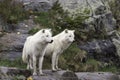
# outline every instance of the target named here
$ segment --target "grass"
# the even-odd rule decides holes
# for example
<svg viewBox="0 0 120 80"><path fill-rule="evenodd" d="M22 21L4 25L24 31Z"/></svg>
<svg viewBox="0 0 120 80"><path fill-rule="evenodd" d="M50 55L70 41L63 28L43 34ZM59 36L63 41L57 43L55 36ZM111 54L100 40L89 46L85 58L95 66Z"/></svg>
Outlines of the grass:
<svg viewBox="0 0 120 80"><path fill-rule="evenodd" d="M23 4L21 2L17 2L14 0L4 0L0 1L0 19L1 17L3 24L2 22L3 26L3 30L5 31L10 28L6 28L8 27L4 25L12 24L16 24L20 21L25 20L23 19L28 19L29 15L29 12L24 10L23 8Z"/></svg>
<svg viewBox="0 0 120 80"><path fill-rule="evenodd" d="M35 23L41 23L39 24L45 27L49 27L50 25L49 21L50 23L49 13L48 12L37 12L33 14L37 16L38 17L34 19Z"/></svg>
<svg viewBox="0 0 120 80"><path fill-rule="evenodd" d="M115 66L116 65L110 65L112 66L107 66L99 69L99 71L108 72L114 72L112 73L120 72L120 68Z"/></svg>
<svg viewBox="0 0 120 80"><path fill-rule="evenodd" d="M25 69L26 67L26 63L25 65L20 57L19 59L17 59L13 61L5 59L4 60L0 60L0 66L13 67L21 68Z"/></svg>

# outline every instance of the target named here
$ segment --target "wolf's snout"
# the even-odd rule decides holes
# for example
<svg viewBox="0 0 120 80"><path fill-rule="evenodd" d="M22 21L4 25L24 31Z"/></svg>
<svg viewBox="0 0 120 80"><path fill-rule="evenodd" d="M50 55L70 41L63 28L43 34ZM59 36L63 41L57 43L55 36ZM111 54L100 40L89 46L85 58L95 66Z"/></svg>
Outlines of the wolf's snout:
<svg viewBox="0 0 120 80"><path fill-rule="evenodd" d="M50 43L54 42L53 41L52 39Z"/></svg>
<svg viewBox="0 0 120 80"><path fill-rule="evenodd" d="M75 42L75 39L72 41Z"/></svg>

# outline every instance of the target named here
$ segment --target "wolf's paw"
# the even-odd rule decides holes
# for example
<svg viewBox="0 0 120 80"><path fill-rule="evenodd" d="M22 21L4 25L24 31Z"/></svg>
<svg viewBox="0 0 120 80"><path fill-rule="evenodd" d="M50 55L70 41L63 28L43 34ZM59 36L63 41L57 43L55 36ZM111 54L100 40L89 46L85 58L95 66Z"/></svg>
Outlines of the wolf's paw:
<svg viewBox="0 0 120 80"><path fill-rule="evenodd" d="M37 76L37 73L35 72L34 71L33 76Z"/></svg>
<svg viewBox="0 0 120 80"><path fill-rule="evenodd" d="M57 70L55 69L53 70L51 71L53 72L57 72Z"/></svg>
<svg viewBox="0 0 120 80"><path fill-rule="evenodd" d="M63 69L59 68L58 67L57 71L61 71Z"/></svg>
<svg viewBox="0 0 120 80"><path fill-rule="evenodd" d="M41 73L39 73L39 76L47 76L47 74Z"/></svg>

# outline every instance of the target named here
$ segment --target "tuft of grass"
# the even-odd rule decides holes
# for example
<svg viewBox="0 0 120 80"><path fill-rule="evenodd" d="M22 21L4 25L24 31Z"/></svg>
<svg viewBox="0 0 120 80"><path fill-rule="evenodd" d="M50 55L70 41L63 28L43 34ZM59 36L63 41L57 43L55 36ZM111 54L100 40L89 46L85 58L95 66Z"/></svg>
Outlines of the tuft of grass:
<svg viewBox="0 0 120 80"><path fill-rule="evenodd" d="M29 30L28 34L31 34L32 35L39 31L39 29L38 28L34 28L30 30Z"/></svg>
<svg viewBox="0 0 120 80"><path fill-rule="evenodd" d="M99 71L107 72L111 72L115 73L120 71L120 68L119 68L114 65L110 65L112 66L107 66L100 68L99 67Z"/></svg>
<svg viewBox="0 0 120 80"><path fill-rule="evenodd" d="M20 2L13 0L4 0L0 1L0 18L2 18L4 25L9 24L16 24L20 21L25 19L29 17L29 15L28 11L25 11L23 7L24 6L22 2ZM4 26L3 29L6 30L6 26Z"/></svg>
<svg viewBox="0 0 120 80"><path fill-rule="evenodd" d="M50 27L51 26L50 23L49 13L47 12L35 12L32 14L38 16L34 19L35 23L40 23L40 25L46 27Z"/></svg>
<svg viewBox="0 0 120 80"><path fill-rule="evenodd" d="M26 63L25 65L20 57L19 59L17 59L13 61L5 59L4 60L0 60L0 66L13 67L24 68L25 70L26 66Z"/></svg>

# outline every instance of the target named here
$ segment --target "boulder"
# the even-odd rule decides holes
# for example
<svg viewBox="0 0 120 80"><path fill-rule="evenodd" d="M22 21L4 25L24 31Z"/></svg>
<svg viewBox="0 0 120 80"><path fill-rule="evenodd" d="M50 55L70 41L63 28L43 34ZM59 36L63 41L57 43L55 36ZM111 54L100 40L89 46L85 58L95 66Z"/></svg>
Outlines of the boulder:
<svg viewBox="0 0 120 80"><path fill-rule="evenodd" d="M3 59L14 60L21 57L22 53L23 46L25 41L27 37L28 36L29 36L28 32L33 28L35 28L35 25L32 20L29 20L21 22L17 25L17 28L15 29L16 30L9 33L5 32L3 36L0 37L0 59Z"/></svg>
<svg viewBox="0 0 120 80"><path fill-rule="evenodd" d="M89 28L88 29L92 27L94 28L92 29L97 31L96 32L98 31L99 32L103 30L104 29L106 30L107 34L116 28L116 22L112 15L111 10L110 12L110 8L108 4L108 2L111 0L68 0L62 1L64 0L58 0L58 1L63 8L63 9L68 11L69 13L70 11L70 15L77 15L81 14L83 16L88 16L90 17L86 20L85 24L89 25ZM53 5L57 0L21 0L19 1L23 2L25 10L29 10L41 12L42 11L48 11ZM90 12L86 14L85 14L85 10L87 10Z"/></svg>
<svg viewBox="0 0 120 80"><path fill-rule="evenodd" d="M70 71L63 70L61 71L53 72L50 70L44 70L43 72L47 75L45 76L33 76L31 77L35 80L78 80L78 78L76 74L74 72Z"/></svg>
<svg viewBox="0 0 120 80"><path fill-rule="evenodd" d="M83 45L80 45L79 48L83 50L87 51L89 57L91 57L102 62L105 62L110 63L111 61L115 64L120 66L119 62L120 60L118 53L119 54L118 52L117 54L117 49L115 48L119 48L118 47L114 45L113 41L108 39L109 40L99 40L88 42Z"/></svg>
<svg viewBox="0 0 120 80"><path fill-rule="evenodd" d="M44 11L48 11L52 6L51 2L48 0L21 0L23 2L25 10L40 11L38 12ZM18 0L18 1L19 1L19 0Z"/></svg>
<svg viewBox="0 0 120 80"><path fill-rule="evenodd" d="M20 80L24 80L31 75L31 71L23 69L13 68L15 67L0 67L0 80L15 80L17 78ZM19 77L18 78L18 76L19 76Z"/></svg>
<svg viewBox="0 0 120 80"><path fill-rule="evenodd" d="M115 74L108 72L92 72L94 73L88 72L80 72L82 73L79 72L75 74L78 76L79 80L120 80L119 76Z"/></svg>

